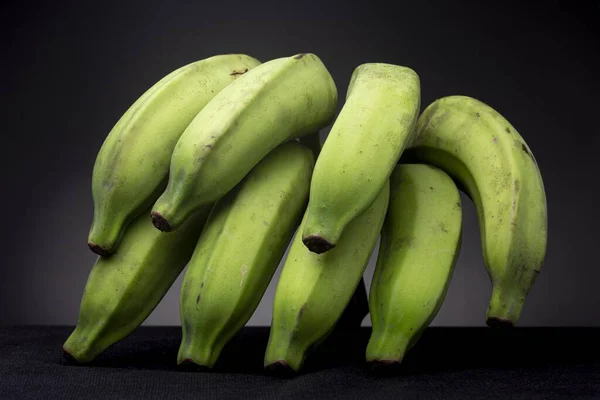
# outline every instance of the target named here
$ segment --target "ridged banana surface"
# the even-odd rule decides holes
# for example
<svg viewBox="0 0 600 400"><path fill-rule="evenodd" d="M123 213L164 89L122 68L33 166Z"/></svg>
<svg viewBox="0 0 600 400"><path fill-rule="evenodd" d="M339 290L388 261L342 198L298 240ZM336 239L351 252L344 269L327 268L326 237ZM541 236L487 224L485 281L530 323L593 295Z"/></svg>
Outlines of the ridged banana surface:
<svg viewBox="0 0 600 400"><path fill-rule="evenodd" d="M154 206L152 215L156 228L165 231L175 230L197 207L217 200L230 190L265 156L278 145L294 138L312 133L329 124L333 119L337 104L337 91L333 79L320 59L315 54L299 54L294 56L272 60L249 71L218 94L196 117L181 136L174 150L167 187Z"/></svg>
<svg viewBox="0 0 600 400"><path fill-rule="evenodd" d="M491 326L513 326L519 319L526 297L539 273L545 257L547 242L547 209L545 191L539 168L530 148L514 127L494 109L480 101L466 96L449 96L437 100L426 108L418 120L414 141L407 152L407 160L426 163L437 166L450 174L473 201L477 210L485 264L492 283L492 294L487 313L487 324Z"/></svg>
<svg viewBox="0 0 600 400"><path fill-rule="evenodd" d="M164 233L156 230L147 214L142 214L131 223L125 233L118 252L110 257L99 257L90 272L81 302L77 326L63 346L65 353L78 362L85 363L92 361L110 346L124 338L143 322L158 304L189 261L209 213L210 206L198 212L175 233Z"/></svg>
<svg viewBox="0 0 600 400"><path fill-rule="evenodd" d="M306 213L303 222L293 241L284 265L276 290L270 336L264 362L266 368L279 372L300 370L308 350L317 345L332 331L352 296L365 270L380 233L389 200L389 183L386 182L375 200L367 210L350 224L342 236L336 248L324 254L317 254L309 251L303 243L300 233L306 220Z"/></svg>
<svg viewBox="0 0 600 400"><path fill-rule="evenodd" d="M110 132L100 150L93 169L92 188L94 203L94 216L88 239L90 249L101 255L106 256L116 251L123 233L130 222L154 203L166 185L172 152L181 134L202 108L223 88L250 69L259 64L258 60L243 54L230 54L211 57L179 68L162 79L142 95L124 114Z"/></svg>
<svg viewBox="0 0 600 400"><path fill-rule="evenodd" d="M436 167L420 164L399 164L390 177L390 200L381 235L381 240L377 263L370 289L369 305L372 324L372 332L366 352L366 361L384 364L396 364L402 361L406 353L416 342L438 312L444 299L460 249L462 220L461 200L457 187L448 175Z"/></svg>
<svg viewBox="0 0 600 400"><path fill-rule="evenodd" d="M334 247L348 224L367 209L377 196L388 179L410 139L418 116L420 104L420 84L418 75L410 68L389 64L371 63L358 66L352 75L346 101L325 142L316 164L311 186L307 220L302 232L303 241L310 250L317 253L323 253Z"/></svg>
<svg viewBox="0 0 600 400"><path fill-rule="evenodd" d="M278 147L257 164L238 186L218 201L209 218L184 277L180 302L183 336L178 356L178 363L191 363L206 367L213 367L225 345L238 330L242 328L252 315L259 303L305 211L314 161L311 150L295 141L291 141Z"/></svg>

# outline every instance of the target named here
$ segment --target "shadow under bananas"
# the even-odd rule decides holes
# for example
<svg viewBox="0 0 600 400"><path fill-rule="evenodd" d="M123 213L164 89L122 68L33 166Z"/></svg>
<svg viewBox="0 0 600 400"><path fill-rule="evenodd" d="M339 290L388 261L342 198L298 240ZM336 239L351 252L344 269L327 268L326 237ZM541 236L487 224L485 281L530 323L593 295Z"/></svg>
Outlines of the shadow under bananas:
<svg viewBox="0 0 600 400"><path fill-rule="evenodd" d="M494 329L483 327L466 328L452 327L435 327L426 329L419 341L407 355L402 364L392 367L376 367L365 364L364 356L371 329L354 327L336 330L320 345L310 352L300 376L336 368L351 368L372 376L397 377L483 369L511 369L515 371L533 369L551 369L556 366L569 366L585 368L599 359L600 348L597 344L600 328L518 328ZM176 371L190 371L175 364L181 335L178 327L152 327L139 329L126 339L110 348L96 360L88 365L95 367ZM247 327L237 334L224 349L218 362L210 372L258 375L269 375L263 368L263 359L269 336L269 327ZM69 364L64 358L60 363ZM193 370L197 372L209 372L204 370Z"/></svg>

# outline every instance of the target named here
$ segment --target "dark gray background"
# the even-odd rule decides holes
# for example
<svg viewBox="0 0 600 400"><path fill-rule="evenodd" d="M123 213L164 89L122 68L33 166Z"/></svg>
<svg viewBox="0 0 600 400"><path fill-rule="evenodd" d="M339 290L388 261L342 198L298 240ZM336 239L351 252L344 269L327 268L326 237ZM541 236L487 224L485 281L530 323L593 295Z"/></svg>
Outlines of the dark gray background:
<svg viewBox="0 0 600 400"><path fill-rule="evenodd" d="M264 60L308 51L319 55L333 74L343 99L352 70L363 62L388 62L412 67L421 75L423 107L442 95L463 94L479 98L504 114L524 136L539 162L547 192L549 215L549 238L547 260L524 308L520 325L600 325L600 279L597 193L600 79L598 1L551 3L542 8L520 4L483 5L478 2L395 2L393 6L372 2L359 6L346 2L338 4L228 2L146 2L100 3L77 1L3 4L2 14L2 170L2 268L0 272L0 324L75 324L83 287L95 257L85 245L92 212L90 181L95 156L109 130L131 103L144 91L167 73L189 62L220 53L243 52ZM445 302L434 325L483 325L491 287L482 260L476 217L472 204L464 197L464 235L461 255ZM178 281L146 324L178 324ZM250 324L269 325L275 279ZM364 278L370 284L373 259Z"/></svg>

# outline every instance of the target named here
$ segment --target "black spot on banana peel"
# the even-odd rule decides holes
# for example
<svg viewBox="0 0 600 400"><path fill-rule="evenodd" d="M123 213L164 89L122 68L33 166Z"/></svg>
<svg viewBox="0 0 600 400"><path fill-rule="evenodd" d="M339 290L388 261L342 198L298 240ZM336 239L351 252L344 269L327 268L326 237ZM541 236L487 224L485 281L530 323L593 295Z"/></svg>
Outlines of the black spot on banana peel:
<svg viewBox="0 0 600 400"><path fill-rule="evenodd" d="M306 309L307 304L305 303L300 309L296 318L297 321L299 321L304 313Z"/></svg>
<svg viewBox="0 0 600 400"><path fill-rule="evenodd" d="M535 160L533 156L527 147L523 142L521 145L521 150L524 152L535 162Z"/></svg>

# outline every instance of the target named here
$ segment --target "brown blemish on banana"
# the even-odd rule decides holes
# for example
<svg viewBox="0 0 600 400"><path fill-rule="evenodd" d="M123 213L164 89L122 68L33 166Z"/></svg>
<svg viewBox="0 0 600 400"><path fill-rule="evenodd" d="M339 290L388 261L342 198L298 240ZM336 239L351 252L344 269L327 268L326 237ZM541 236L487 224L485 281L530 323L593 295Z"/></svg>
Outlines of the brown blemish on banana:
<svg viewBox="0 0 600 400"><path fill-rule="evenodd" d="M200 304L199 303L201 299L201 295L199 293L196 299L196 304Z"/></svg>
<svg viewBox="0 0 600 400"><path fill-rule="evenodd" d="M448 231L444 223L442 222L439 223L440 230L444 233L448 233Z"/></svg>
<svg viewBox="0 0 600 400"><path fill-rule="evenodd" d="M293 57L295 59L300 59L306 55L308 53L301 53Z"/></svg>
<svg viewBox="0 0 600 400"><path fill-rule="evenodd" d="M408 237L402 237L397 239L394 243L394 247L399 248L406 247L411 248L415 247L415 239L412 235Z"/></svg>
<svg viewBox="0 0 600 400"><path fill-rule="evenodd" d="M232 76L237 76L235 77L245 74L248 70L248 68L245 68L241 70L235 70L229 75Z"/></svg>
<svg viewBox="0 0 600 400"><path fill-rule="evenodd" d="M510 134L511 132L510 128L508 127L506 127L505 131Z"/></svg>
<svg viewBox="0 0 600 400"><path fill-rule="evenodd" d="M296 320L298 322L299 322L306 309L307 304L305 303L300 309L297 315Z"/></svg>
<svg viewBox="0 0 600 400"><path fill-rule="evenodd" d="M527 154L532 160L537 166L537 163L533 155L530 151L525 143L521 143L521 150Z"/></svg>

